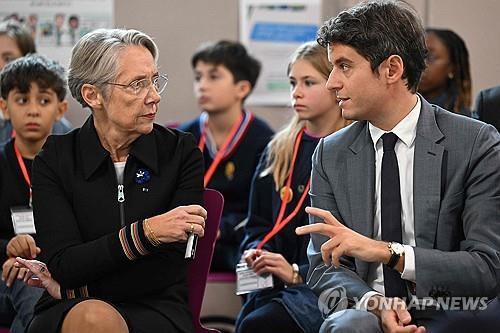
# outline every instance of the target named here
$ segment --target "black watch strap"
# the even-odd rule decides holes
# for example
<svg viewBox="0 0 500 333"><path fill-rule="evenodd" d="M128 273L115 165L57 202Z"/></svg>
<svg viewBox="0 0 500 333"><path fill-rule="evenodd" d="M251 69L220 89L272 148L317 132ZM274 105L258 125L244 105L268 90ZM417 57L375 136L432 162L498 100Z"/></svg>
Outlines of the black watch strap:
<svg viewBox="0 0 500 333"><path fill-rule="evenodd" d="M396 265L401 256L395 253L392 253L391 257L387 265L389 268L394 269L394 268Z"/></svg>

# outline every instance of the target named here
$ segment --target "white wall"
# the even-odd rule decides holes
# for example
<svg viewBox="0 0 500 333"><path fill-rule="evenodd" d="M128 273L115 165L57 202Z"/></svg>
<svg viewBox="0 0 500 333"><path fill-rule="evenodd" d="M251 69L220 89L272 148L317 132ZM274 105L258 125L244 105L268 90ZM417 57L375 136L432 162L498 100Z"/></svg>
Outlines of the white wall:
<svg viewBox="0 0 500 333"><path fill-rule="evenodd" d="M169 74L169 84L162 100L158 122L183 121L194 117L199 113L192 91L192 74L190 62L191 55L201 42L209 40L230 39L238 39L238 0L149 0L145 1L129 0L115 0L115 21L117 27L135 28L144 31L154 37L160 49L159 69ZM424 21L428 26L452 29L464 38L470 51L473 86L473 97L480 90L487 87L500 84L500 20L496 19L500 11L500 0L409 0L422 15ZM268 120L273 127L277 128L286 122L292 111L286 108L261 108L251 108L258 115ZM325 19L335 14L339 8L355 1L351 0L326 0L323 7ZM68 116L76 126L80 125L88 114L75 103L71 103L71 109Z"/></svg>

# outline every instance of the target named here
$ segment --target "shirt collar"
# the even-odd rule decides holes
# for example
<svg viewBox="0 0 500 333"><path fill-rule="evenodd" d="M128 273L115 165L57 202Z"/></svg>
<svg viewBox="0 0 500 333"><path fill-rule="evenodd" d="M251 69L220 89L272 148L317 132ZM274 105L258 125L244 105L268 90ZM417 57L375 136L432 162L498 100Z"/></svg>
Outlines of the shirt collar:
<svg viewBox="0 0 500 333"><path fill-rule="evenodd" d="M79 132L79 142L84 173L85 178L88 179L99 167L106 159L109 155L108 151L104 149L98 137L94 124L93 116L91 114ZM154 130L148 134L142 135L132 143L129 154L139 160L148 167L155 173L158 173L159 169L158 164L158 155L156 149L156 142Z"/></svg>
<svg viewBox="0 0 500 333"><path fill-rule="evenodd" d="M397 135L400 140L408 147L411 147L416 137L417 125L420 113L421 107L421 102L420 98L417 94L417 102L416 104L405 118L404 118L390 131ZM372 140L375 147L381 136L387 132L375 126L369 122L369 129Z"/></svg>

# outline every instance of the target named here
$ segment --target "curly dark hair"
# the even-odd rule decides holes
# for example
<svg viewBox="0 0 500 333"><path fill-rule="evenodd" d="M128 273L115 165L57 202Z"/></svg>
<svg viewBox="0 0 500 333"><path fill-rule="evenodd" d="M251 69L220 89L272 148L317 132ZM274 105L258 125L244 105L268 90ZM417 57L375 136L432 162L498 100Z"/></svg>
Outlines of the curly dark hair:
<svg viewBox="0 0 500 333"><path fill-rule="evenodd" d="M422 73L426 67L425 60L427 52L425 44L425 32L421 20L415 10L409 5L403 1L383 0L385 1L365 1L341 13L337 16L325 22L318 32L317 39L318 43L324 47L336 43L342 44L352 47L361 55L370 62L373 72L377 72L378 66L391 55L397 55L402 58L404 66L403 79L407 79L407 86L410 91L416 92Z"/></svg>

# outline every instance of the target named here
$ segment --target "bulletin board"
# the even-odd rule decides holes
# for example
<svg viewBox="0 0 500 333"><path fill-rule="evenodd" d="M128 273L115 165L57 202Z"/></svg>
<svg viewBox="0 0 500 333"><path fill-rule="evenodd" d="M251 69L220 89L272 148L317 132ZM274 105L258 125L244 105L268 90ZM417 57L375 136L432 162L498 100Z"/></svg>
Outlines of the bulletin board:
<svg viewBox="0 0 500 333"><path fill-rule="evenodd" d="M239 31L240 41L246 46L250 53L262 62L262 71L256 86L246 103L252 105L287 106L290 102L290 94L289 81L286 74L288 61L291 55L299 45L305 42L315 40L317 31L321 22L321 0L290 1L284 0L240 0L239 17Z"/></svg>
<svg viewBox="0 0 500 333"><path fill-rule="evenodd" d="M97 28L113 28L114 0L0 0L0 20L12 19L21 22L30 30L35 40L37 52L58 61L63 65L67 65L73 45L85 34Z"/></svg>

